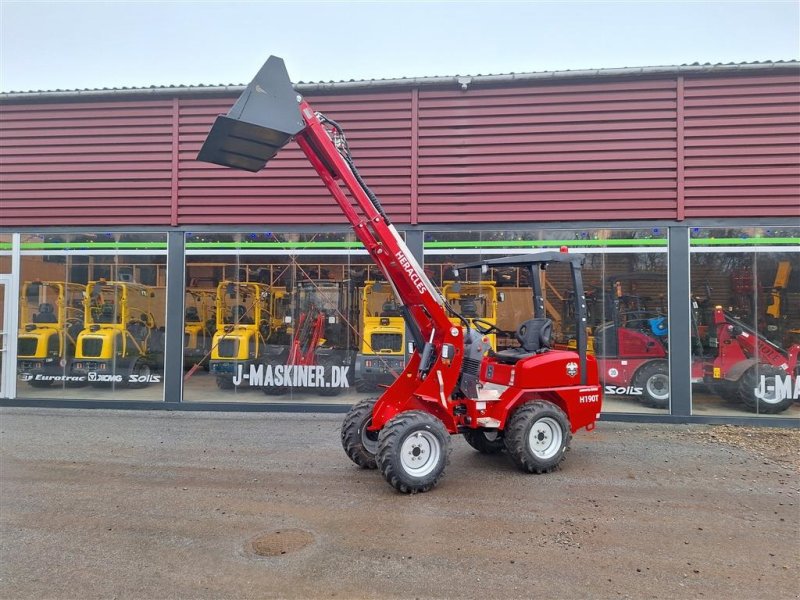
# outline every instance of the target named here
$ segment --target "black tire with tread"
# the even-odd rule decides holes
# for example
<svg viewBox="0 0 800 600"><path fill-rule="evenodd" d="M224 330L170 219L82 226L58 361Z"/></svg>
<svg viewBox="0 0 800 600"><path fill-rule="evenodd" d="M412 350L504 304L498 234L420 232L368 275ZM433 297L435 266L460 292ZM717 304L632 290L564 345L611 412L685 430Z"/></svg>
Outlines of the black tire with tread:
<svg viewBox="0 0 800 600"><path fill-rule="evenodd" d="M449 461L451 448L450 435L440 419L424 411L407 411L399 414L387 422L379 434L376 458L378 467L387 482L398 491L409 494L427 492L435 486L442 476ZM404 441L411 435L424 429L436 437L440 446L440 457L435 469L423 477L415 477L406 472L402 465L400 454Z"/></svg>
<svg viewBox="0 0 800 600"><path fill-rule="evenodd" d="M50 380L40 380L32 379L27 382L31 387L38 388L44 388L51 387L54 381Z"/></svg>
<svg viewBox="0 0 800 600"><path fill-rule="evenodd" d="M131 368L129 375L138 377L141 376L151 376L151 370L149 365L145 359L140 357L136 359ZM125 382L130 389L140 389L148 386L150 382L131 382L129 379Z"/></svg>
<svg viewBox="0 0 800 600"><path fill-rule="evenodd" d="M788 374L781 369L772 365L760 364L746 370L739 380L737 389L739 400L746 410L763 414L776 414L784 411L793 405L794 400L791 394L782 400L774 403L770 403L755 396L755 389L759 388L761 375L767 378L784 377Z"/></svg>
<svg viewBox="0 0 800 600"><path fill-rule="evenodd" d="M513 462L522 470L526 472L539 474L548 473L556 469L564 459L572 437L568 419L564 412L556 405L547 401L532 401L524 404L517 409L508 420L504 432L504 440L507 451ZM543 459L536 456L531 452L528 442L530 429L543 417L550 417L558 422L562 430L562 446L558 453L549 459Z"/></svg>
<svg viewBox="0 0 800 600"><path fill-rule="evenodd" d="M725 401L729 403L738 403L739 399L738 386L736 382L722 381L713 386L714 391Z"/></svg>
<svg viewBox="0 0 800 600"><path fill-rule="evenodd" d="M470 446L479 452L488 455L502 453L505 449L505 444L502 435L498 434L493 440L486 437L486 430L468 430L463 433L464 438Z"/></svg>
<svg viewBox="0 0 800 600"><path fill-rule="evenodd" d="M369 432L364 431L372 419L372 410L378 398L366 398L353 405L342 423L341 438L343 448L348 457L357 465L365 469L377 469L375 454L365 447L363 438L366 434L377 446L378 434L374 434L374 440Z"/></svg>
<svg viewBox="0 0 800 600"><path fill-rule="evenodd" d="M326 383L331 384L332 382L332 370L334 366L344 366L333 360L321 360L319 364L323 366L324 370L324 375ZM329 397L339 396L343 391L344 388L336 386L338 387L320 387L317 391L320 396Z"/></svg>
<svg viewBox="0 0 800 600"><path fill-rule="evenodd" d="M648 392L648 381L652 378L658 376L666 376L667 387L669 384L669 366L667 360L653 360L643 365L636 374L634 378L634 386L642 388L641 402L646 406L658 409L668 409L670 400L669 397L669 386L667 390L666 398L659 398L654 396Z"/></svg>
<svg viewBox="0 0 800 600"><path fill-rule="evenodd" d="M221 376L216 376L216 384L218 389L225 390L230 390L235 388L231 377Z"/></svg>

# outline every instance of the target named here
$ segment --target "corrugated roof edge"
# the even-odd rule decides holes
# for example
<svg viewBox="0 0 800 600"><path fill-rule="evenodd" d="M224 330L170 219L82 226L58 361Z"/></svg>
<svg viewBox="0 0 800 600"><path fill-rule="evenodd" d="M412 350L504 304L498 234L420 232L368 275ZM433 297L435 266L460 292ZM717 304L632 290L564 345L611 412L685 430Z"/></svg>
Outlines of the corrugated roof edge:
<svg viewBox="0 0 800 600"><path fill-rule="evenodd" d="M542 81L551 79L590 78L685 75L748 72L762 70L795 70L800 72L800 60L735 63L696 64L667 66L629 67L500 74L493 75L433 76L408 78L314 82L298 82L294 84L297 91L301 93L352 91L367 89L380 89L404 87L454 86L464 88L476 86ZM228 93L241 93L246 84L231 84L205 85L188 85L153 86L144 88L111 88L12 92L0 92L0 101L47 99L70 99L104 97L139 96L186 96Z"/></svg>

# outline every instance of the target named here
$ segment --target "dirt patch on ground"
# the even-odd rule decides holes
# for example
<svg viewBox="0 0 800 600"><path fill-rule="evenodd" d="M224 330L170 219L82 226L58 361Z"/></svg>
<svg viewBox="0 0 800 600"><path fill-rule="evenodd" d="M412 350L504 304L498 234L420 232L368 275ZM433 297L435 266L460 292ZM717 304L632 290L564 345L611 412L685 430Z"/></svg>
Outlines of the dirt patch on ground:
<svg viewBox="0 0 800 600"><path fill-rule="evenodd" d="M710 427L702 429L692 429L687 433L704 444L721 444L752 452L765 459L788 465L800 472L800 429L785 429L762 427L747 427L728 425Z"/></svg>
<svg viewBox="0 0 800 600"><path fill-rule="evenodd" d="M258 556L267 557L272 557L284 555L297 551L310 545L314 540L314 536L310 533L300 529L288 529L286 530L264 533L249 541L246 547L247 551Z"/></svg>

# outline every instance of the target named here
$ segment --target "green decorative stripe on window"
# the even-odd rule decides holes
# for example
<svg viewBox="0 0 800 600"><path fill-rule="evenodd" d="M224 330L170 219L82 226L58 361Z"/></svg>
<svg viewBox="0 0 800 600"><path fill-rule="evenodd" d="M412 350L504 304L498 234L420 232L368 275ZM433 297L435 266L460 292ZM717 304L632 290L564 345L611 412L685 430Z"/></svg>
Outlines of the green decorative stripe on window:
<svg viewBox="0 0 800 600"><path fill-rule="evenodd" d="M359 241L327 242L312 242L307 242L186 242L186 249L363 249L364 247Z"/></svg>
<svg viewBox="0 0 800 600"><path fill-rule="evenodd" d="M146 249L167 250L167 242L45 242L25 242L20 244L21 250L90 250L92 249L115 250Z"/></svg>
<svg viewBox="0 0 800 600"><path fill-rule="evenodd" d="M611 239L607 240L541 240L463 241L425 242L424 249L489 248L536 248L565 246L570 247L628 247L657 246L666 247L668 243L667 239Z"/></svg>
<svg viewBox="0 0 800 600"><path fill-rule="evenodd" d="M710 238L706 239L702 238L690 239L690 246L753 246L758 245L762 246L783 245L800 245L800 237L777 237L773 238L761 237L755 237L751 238Z"/></svg>

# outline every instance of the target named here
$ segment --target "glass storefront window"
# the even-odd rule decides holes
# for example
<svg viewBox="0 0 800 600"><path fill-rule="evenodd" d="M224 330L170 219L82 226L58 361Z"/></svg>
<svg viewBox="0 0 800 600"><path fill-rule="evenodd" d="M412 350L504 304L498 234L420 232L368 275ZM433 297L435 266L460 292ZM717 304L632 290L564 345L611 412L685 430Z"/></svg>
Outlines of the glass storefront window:
<svg viewBox="0 0 800 600"><path fill-rule="evenodd" d="M349 404L378 391L399 375L405 363L405 328L391 287L352 234L270 233L190 234L186 236L185 373L184 401L191 402L332 402Z"/></svg>
<svg viewBox="0 0 800 600"><path fill-rule="evenodd" d="M11 261L12 239L12 234L0 234L0 274L6 274L11 272Z"/></svg>
<svg viewBox="0 0 800 600"><path fill-rule="evenodd" d="M450 302L497 325L505 333L491 338L494 351L519 346L514 333L519 325L534 315L530 276L526 270L518 268L493 268L486 274L471 271L466 275L454 276L453 267L460 263L568 247L570 252L584 254L583 283L587 304L587 333L589 353L596 357L605 394L604 411L666 413L669 409L669 343L667 277L667 230L660 228L644 229L587 229L573 230L430 232L425 236L425 268L432 280L441 287ZM546 315L552 323L552 348L576 348L576 327L574 293L569 270L565 265L552 265L541 276L542 297Z"/></svg>
<svg viewBox="0 0 800 600"><path fill-rule="evenodd" d="M742 229L694 228L690 232L692 314L692 413L696 415L777 416L800 416L800 388L798 384L798 355L800 351L800 227Z"/></svg>
<svg viewBox="0 0 800 600"><path fill-rule="evenodd" d="M163 401L164 332L166 309L166 234L108 233L104 234L25 234L21 236L21 262L17 364L17 397L24 398Z"/></svg>

